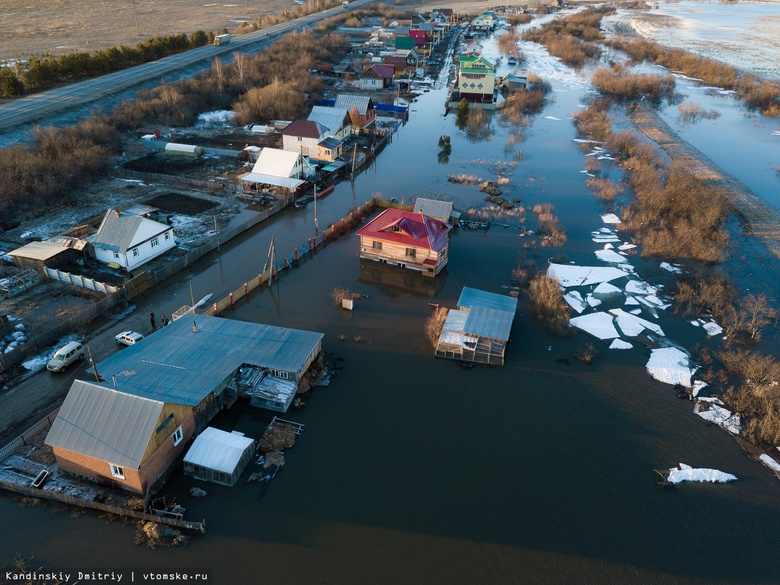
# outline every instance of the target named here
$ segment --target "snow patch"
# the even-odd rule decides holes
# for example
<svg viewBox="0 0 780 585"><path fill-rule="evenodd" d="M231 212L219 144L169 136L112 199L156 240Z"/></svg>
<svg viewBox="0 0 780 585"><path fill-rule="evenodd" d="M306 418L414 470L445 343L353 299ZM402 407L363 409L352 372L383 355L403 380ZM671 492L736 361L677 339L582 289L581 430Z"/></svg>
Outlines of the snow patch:
<svg viewBox="0 0 780 585"><path fill-rule="evenodd" d="M708 410L704 410L699 402L694 406L694 413L708 421L716 424L734 435L739 435L741 426L741 422L740 415L732 412L725 408L711 403Z"/></svg>

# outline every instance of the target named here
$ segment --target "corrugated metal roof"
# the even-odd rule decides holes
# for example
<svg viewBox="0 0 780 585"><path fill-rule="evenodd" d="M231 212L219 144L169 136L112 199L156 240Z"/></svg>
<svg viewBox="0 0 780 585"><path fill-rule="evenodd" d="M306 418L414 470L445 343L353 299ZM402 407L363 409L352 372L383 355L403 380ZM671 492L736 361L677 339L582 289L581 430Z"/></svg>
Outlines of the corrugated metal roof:
<svg viewBox="0 0 780 585"><path fill-rule="evenodd" d="M282 136L301 137L319 139L324 135L326 135L330 128L316 121L311 120L297 119L282 130Z"/></svg>
<svg viewBox="0 0 780 585"><path fill-rule="evenodd" d="M442 328L442 331L453 332L463 332L468 315L468 312L455 309L449 309L445 322Z"/></svg>
<svg viewBox="0 0 780 585"><path fill-rule="evenodd" d="M481 307L506 311L510 312L514 315L517 305L517 299L506 295L497 294L468 287L464 287L457 304L460 307L464 308Z"/></svg>
<svg viewBox="0 0 780 585"><path fill-rule="evenodd" d="M440 251L446 246L449 240L448 235L451 226L437 219L389 207L356 233L360 236L364 236L411 246L419 248Z"/></svg>
<svg viewBox="0 0 780 585"><path fill-rule="evenodd" d="M339 132L343 127L349 123L347 117L348 111L343 108L339 108L323 106L314 106L308 118L308 120L317 122L329 129L326 135L330 137Z"/></svg>
<svg viewBox="0 0 780 585"><path fill-rule="evenodd" d="M235 433L231 433L208 426L194 441L184 458L184 462L222 472L232 474L238 465L244 452L253 445L253 439Z"/></svg>
<svg viewBox="0 0 780 585"><path fill-rule="evenodd" d="M160 234L170 229L170 226L139 216L122 213L115 210L109 209L103 219L99 228L92 241L93 246L122 253L126 253L128 249L132 244L138 230L142 223L155 224L158 228L157 233Z"/></svg>
<svg viewBox="0 0 780 585"><path fill-rule="evenodd" d="M370 97L350 94L341 94L337 96L334 107L347 110L348 112L352 110L353 106L356 107L360 115L366 115L369 106L373 106L373 103Z"/></svg>
<svg viewBox="0 0 780 585"><path fill-rule="evenodd" d="M261 184L281 187L289 189L295 189L305 181L292 178L285 178L259 173L252 172L241 176L240 180L248 182Z"/></svg>
<svg viewBox="0 0 780 585"><path fill-rule="evenodd" d="M488 308L480 306L474 306L469 310L464 327L465 334L476 336L507 341L509 338L511 328L514 317L514 312Z"/></svg>
<svg viewBox="0 0 780 585"><path fill-rule="evenodd" d="M42 241L38 242L31 242L8 253L12 256L43 261L48 260L61 253L69 250L69 247L60 244L47 241Z"/></svg>
<svg viewBox="0 0 780 585"><path fill-rule="evenodd" d="M115 376L117 386L120 391L165 402L195 406L243 364L297 373L323 337L322 333L278 327L229 319L199 315L193 317L183 317L158 330L139 343L124 349L98 364L98 371L105 380ZM197 325L197 332L193 332L193 320Z"/></svg>
<svg viewBox="0 0 780 585"><path fill-rule="evenodd" d="M252 173L287 178L292 177L295 168L301 157L301 153L271 148L264 148L260 154L252 170Z"/></svg>
<svg viewBox="0 0 780 585"><path fill-rule="evenodd" d="M48 445L69 450L124 467L137 469L142 462L142 457L149 443L164 405L161 401L152 400L117 391L107 386L75 380L45 441Z"/></svg>
<svg viewBox="0 0 780 585"><path fill-rule="evenodd" d="M442 220L449 223L449 219L452 213L454 205L449 201L442 201L423 198L417 198L415 202L414 213L422 213L427 216Z"/></svg>

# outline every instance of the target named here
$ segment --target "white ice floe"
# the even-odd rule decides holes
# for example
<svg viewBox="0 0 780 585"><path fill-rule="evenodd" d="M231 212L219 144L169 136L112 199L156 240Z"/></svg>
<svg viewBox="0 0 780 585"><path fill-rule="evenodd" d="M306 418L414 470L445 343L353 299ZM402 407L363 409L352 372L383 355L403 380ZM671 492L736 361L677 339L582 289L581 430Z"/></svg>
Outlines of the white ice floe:
<svg viewBox="0 0 780 585"><path fill-rule="evenodd" d="M694 408L694 413L708 421L716 424L734 435L740 435L741 419L739 414L733 413L727 409L717 405L713 404L708 405L709 409L703 409L701 404L697 403Z"/></svg>
<svg viewBox="0 0 780 585"><path fill-rule="evenodd" d="M629 243L625 243L618 247L618 249L622 251L626 251L631 249L635 249L637 246L634 244Z"/></svg>
<svg viewBox="0 0 780 585"><path fill-rule="evenodd" d="M673 273L680 274L682 273L681 267L675 266L667 262L661 262L660 265L661 268Z"/></svg>
<svg viewBox="0 0 780 585"><path fill-rule="evenodd" d="M650 294L643 297L639 297L640 302L642 302L648 306L653 308L664 309L668 308L672 304L663 302L661 299L654 294Z"/></svg>
<svg viewBox="0 0 780 585"><path fill-rule="evenodd" d="M697 327L701 326L701 322L698 320L693 320L689 323L694 326Z"/></svg>
<svg viewBox="0 0 780 585"><path fill-rule="evenodd" d="M564 287L568 287L589 285L612 281L629 275L626 272L617 268L609 267L585 266L567 265L551 263L548 268L547 276L555 279Z"/></svg>
<svg viewBox="0 0 780 585"><path fill-rule="evenodd" d="M642 310L638 308L636 309L631 310L628 312L634 315L640 315L642 314Z"/></svg>
<svg viewBox="0 0 780 585"><path fill-rule="evenodd" d="M713 336L721 334L723 332L723 328L716 323L717 322L711 321L713 322L704 323L702 327L707 332L708 336Z"/></svg>
<svg viewBox="0 0 780 585"><path fill-rule="evenodd" d="M607 213L609 214L602 215L601 218L604 223L609 224L618 224L622 223L618 216L616 214L612 213Z"/></svg>
<svg viewBox="0 0 780 585"><path fill-rule="evenodd" d="M690 367L688 355L679 349L672 347L665 348L653 349L649 360L646 366L648 373L655 379L664 383L675 385L679 384L687 388L691 388L691 377L694 370Z"/></svg>
<svg viewBox="0 0 780 585"><path fill-rule="evenodd" d="M622 293L621 289L613 285L606 282L602 282L593 290L593 294L600 295L608 295Z"/></svg>
<svg viewBox="0 0 780 585"><path fill-rule="evenodd" d="M702 389L708 386L709 385L705 382L698 380L693 382L692 389L692 396L695 398Z"/></svg>
<svg viewBox="0 0 780 585"><path fill-rule="evenodd" d="M133 179L117 178L116 180L124 182L137 184L141 186L145 186L146 184L143 180Z"/></svg>
<svg viewBox="0 0 780 585"><path fill-rule="evenodd" d="M598 243L616 243L621 240L616 236L612 235L604 236L596 236L592 238L593 242Z"/></svg>
<svg viewBox="0 0 780 585"><path fill-rule="evenodd" d="M574 138L573 141L578 143L597 144L601 144L601 142L594 140L584 139ZM583 107L587 107L585 106L580 106Z"/></svg>
<svg viewBox="0 0 780 585"><path fill-rule="evenodd" d="M775 471L780 471L780 464L773 458L766 454L762 454L759 458L763 463Z"/></svg>
<svg viewBox="0 0 780 585"><path fill-rule="evenodd" d="M625 305L630 306L635 306L640 304L638 300L635 297L631 296L627 296L625 303Z"/></svg>
<svg viewBox="0 0 780 585"><path fill-rule="evenodd" d="M722 406L724 404L719 398L715 397L702 397L698 398L699 401L717 405Z"/></svg>
<svg viewBox="0 0 780 585"><path fill-rule="evenodd" d="M228 110L220 110L218 111L206 112L199 115L198 118L199 122L207 124L220 124L231 123L235 118L235 112Z"/></svg>
<svg viewBox="0 0 780 585"><path fill-rule="evenodd" d="M564 295L564 299L579 315L587 308L587 304L580 293L577 291L571 291Z"/></svg>
<svg viewBox="0 0 780 585"><path fill-rule="evenodd" d="M626 335L630 337L634 337L642 333L644 329L648 329L660 336L664 336L663 330L657 325L626 312L621 309L613 309L608 311L617 318L617 324L620 330Z"/></svg>
<svg viewBox="0 0 780 585"><path fill-rule="evenodd" d="M624 341L620 339L614 339L610 345L608 349L615 349L624 350L633 348L633 346L630 342Z"/></svg>
<svg viewBox="0 0 780 585"><path fill-rule="evenodd" d="M561 121L561 119L550 115L543 117L546 119L556 121Z"/></svg>
<svg viewBox="0 0 780 585"><path fill-rule="evenodd" d="M586 315L573 318L570 321L571 326L575 327L601 340L618 338L620 336L613 324L613 317L607 313L601 312Z"/></svg>
<svg viewBox="0 0 780 585"><path fill-rule="evenodd" d="M604 249L595 251L597 258L602 261L610 263L616 263L620 264L625 262L625 257L624 257L613 250Z"/></svg>
<svg viewBox="0 0 780 585"><path fill-rule="evenodd" d="M651 285L643 281L637 280L629 280L626 285L625 290L627 293L643 295L652 295L658 293L658 288Z"/></svg>
<svg viewBox="0 0 780 585"><path fill-rule="evenodd" d="M667 481L674 484L685 481L706 482L716 482L723 483L737 480L737 476L717 470L705 468L693 468L687 464L680 463L679 468L671 468Z"/></svg>
<svg viewBox="0 0 780 585"><path fill-rule="evenodd" d="M588 305L592 308L594 308L598 306L602 303L602 301L596 298L591 294L587 294L586 301Z"/></svg>

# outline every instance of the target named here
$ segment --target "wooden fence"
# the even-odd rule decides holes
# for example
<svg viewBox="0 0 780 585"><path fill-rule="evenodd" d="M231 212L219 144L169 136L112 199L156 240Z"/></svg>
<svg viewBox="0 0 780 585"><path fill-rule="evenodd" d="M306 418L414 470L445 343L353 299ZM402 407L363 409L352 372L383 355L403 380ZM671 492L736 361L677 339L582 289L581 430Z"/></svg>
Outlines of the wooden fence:
<svg viewBox="0 0 780 585"><path fill-rule="evenodd" d="M43 430L51 427L60 409L58 408L40 420L0 449L0 464L4 461L16 451L17 449L26 444L39 433Z"/></svg>
<svg viewBox="0 0 780 585"><path fill-rule="evenodd" d="M240 187L238 183L228 179L222 180L201 180L167 174L136 171L121 168L112 170L112 175L117 178L125 178L139 180L146 182L164 183L164 184L200 190L216 195L223 194L235 193L239 191Z"/></svg>
<svg viewBox="0 0 780 585"><path fill-rule="evenodd" d="M48 491L44 489L18 485L0 480L0 488L15 493L26 496L56 501L76 507L92 509L124 517L129 517L198 532L205 533L205 521L192 521L156 515L98 502L87 500L56 492Z"/></svg>
<svg viewBox="0 0 780 585"><path fill-rule="evenodd" d="M75 285L80 287L107 294L116 293L120 288L103 283L81 275L78 275L56 269L45 267L45 271L48 278Z"/></svg>

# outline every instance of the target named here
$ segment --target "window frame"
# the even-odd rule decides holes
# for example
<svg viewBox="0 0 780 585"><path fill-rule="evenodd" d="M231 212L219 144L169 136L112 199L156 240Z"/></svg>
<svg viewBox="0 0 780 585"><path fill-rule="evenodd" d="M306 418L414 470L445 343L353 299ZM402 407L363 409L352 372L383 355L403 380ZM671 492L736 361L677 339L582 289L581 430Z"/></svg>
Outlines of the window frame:
<svg viewBox="0 0 780 585"><path fill-rule="evenodd" d="M178 446L182 441L183 439L183 431L182 426L179 426L171 435L173 442L174 447Z"/></svg>
<svg viewBox="0 0 780 585"><path fill-rule="evenodd" d="M125 479L125 475L123 467L115 464L110 464L110 469L112 477L123 480Z"/></svg>

